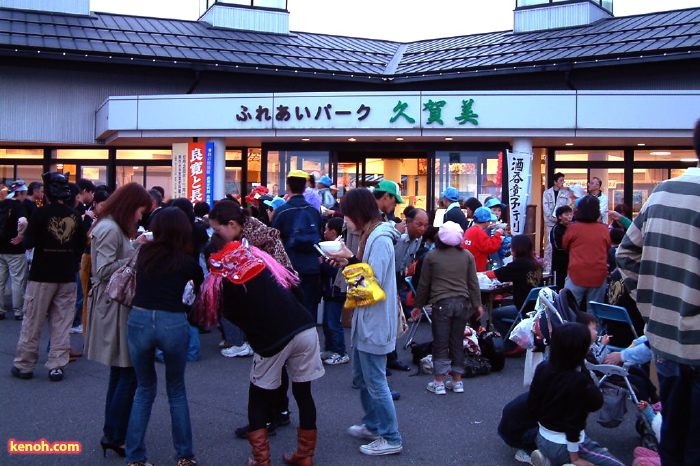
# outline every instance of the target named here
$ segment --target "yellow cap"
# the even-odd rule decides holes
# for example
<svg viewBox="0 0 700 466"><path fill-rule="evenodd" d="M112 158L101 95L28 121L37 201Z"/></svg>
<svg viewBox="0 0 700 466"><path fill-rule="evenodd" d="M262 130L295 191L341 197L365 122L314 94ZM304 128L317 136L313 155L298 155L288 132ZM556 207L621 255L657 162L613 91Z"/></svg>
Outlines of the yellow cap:
<svg viewBox="0 0 700 466"><path fill-rule="evenodd" d="M303 178L308 180L309 179L309 175L305 172L301 170L293 170L288 173L287 177Z"/></svg>

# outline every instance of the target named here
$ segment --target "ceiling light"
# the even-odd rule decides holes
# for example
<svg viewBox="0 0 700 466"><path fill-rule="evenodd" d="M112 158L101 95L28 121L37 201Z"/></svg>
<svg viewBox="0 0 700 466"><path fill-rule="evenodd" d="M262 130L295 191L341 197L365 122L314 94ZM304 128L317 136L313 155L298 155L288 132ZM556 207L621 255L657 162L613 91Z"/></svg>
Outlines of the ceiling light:
<svg viewBox="0 0 700 466"><path fill-rule="evenodd" d="M310 141L310 138L302 138L302 141Z"/></svg>
<svg viewBox="0 0 700 466"><path fill-rule="evenodd" d="M447 137L446 136L445 141L451 141L454 139L451 137Z"/></svg>
<svg viewBox="0 0 700 466"><path fill-rule="evenodd" d="M356 138L348 138L348 141L353 142L357 141L356 140Z"/></svg>
<svg viewBox="0 0 700 466"><path fill-rule="evenodd" d="M638 143L637 146L644 146L647 144L643 143Z"/></svg>
<svg viewBox="0 0 700 466"><path fill-rule="evenodd" d="M568 143L565 143L566 146L572 146L575 144L571 142Z"/></svg>
<svg viewBox="0 0 700 466"><path fill-rule="evenodd" d="M405 139L401 137L397 137L396 140L397 141L402 141Z"/></svg>
<svg viewBox="0 0 700 466"><path fill-rule="evenodd" d="M680 161L683 162L698 162L698 158L681 158Z"/></svg>
<svg viewBox="0 0 700 466"><path fill-rule="evenodd" d="M654 151L649 153L651 154L649 155L662 156L670 155L673 153L669 151Z"/></svg>

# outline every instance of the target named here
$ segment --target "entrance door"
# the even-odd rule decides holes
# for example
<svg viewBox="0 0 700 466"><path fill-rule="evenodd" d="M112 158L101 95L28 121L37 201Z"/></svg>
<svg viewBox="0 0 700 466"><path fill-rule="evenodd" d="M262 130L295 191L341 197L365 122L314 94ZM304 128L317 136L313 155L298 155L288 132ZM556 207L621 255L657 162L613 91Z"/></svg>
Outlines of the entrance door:
<svg viewBox="0 0 700 466"><path fill-rule="evenodd" d="M357 153L341 153L338 156L337 174L338 196L341 197L347 190L357 187L376 187L379 182L385 179L397 182L401 189L401 195L404 199L406 204L425 209L429 208L428 203L429 179L428 174L428 160L426 152L390 155L369 152ZM397 211L395 215L400 215L401 211Z"/></svg>

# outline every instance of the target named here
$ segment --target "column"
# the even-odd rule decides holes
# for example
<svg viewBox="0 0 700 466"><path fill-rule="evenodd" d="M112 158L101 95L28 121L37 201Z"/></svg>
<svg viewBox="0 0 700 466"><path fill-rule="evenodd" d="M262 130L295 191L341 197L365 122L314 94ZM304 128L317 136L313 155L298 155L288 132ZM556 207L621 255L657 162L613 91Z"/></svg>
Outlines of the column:
<svg viewBox="0 0 700 466"><path fill-rule="evenodd" d="M214 142L214 156L213 179L213 200L220 200L226 196L225 188L225 169L226 161L225 163L226 140L225 138L208 138L209 142Z"/></svg>
<svg viewBox="0 0 700 466"><path fill-rule="evenodd" d="M402 168L403 160L401 159L384 159L384 179L393 181L399 184L401 183Z"/></svg>

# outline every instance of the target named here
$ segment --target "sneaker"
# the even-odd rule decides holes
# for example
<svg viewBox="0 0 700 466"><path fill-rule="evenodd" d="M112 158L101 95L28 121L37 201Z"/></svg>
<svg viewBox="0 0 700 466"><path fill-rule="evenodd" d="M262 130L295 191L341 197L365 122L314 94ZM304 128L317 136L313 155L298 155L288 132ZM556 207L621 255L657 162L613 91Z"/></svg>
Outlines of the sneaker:
<svg viewBox="0 0 700 466"><path fill-rule="evenodd" d="M551 466L551 461L546 457L538 450L534 450L530 456L531 456L531 464L534 466Z"/></svg>
<svg viewBox="0 0 700 466"><path fill-rule="evenodd" d="M320 352L320 357L322 361L324 361L332 357L333 355L337 354L339 354L332 351L325 350Z"/></svg>
<svg viewBox="0 0 700 466"><path fill-rule="evenodd" d="M381 437L369 444L360 446L360 450L363 454L370 455L387 455L400 453L402 450L402 444L393 445L388 443L385 439Z"/></svg>
<svg viewBox="0 0 700 466"><path fill-rule="evenodd" d="M49 375L49 379L54 382L58 382L62 381L64 377L64 373L63 369L59 368L54 369L50 370Z"/></svg>
<svg viewBox="0 0 700 466"><path fill-rule="evenodd" d="M433 381L428 383L427 388L428 391L433 393L437 395L446 395L445 384L443 383L437 383Z"/></svg>
<svg viewBox="0 0 700 466"><path fill-rule="evenodd" d="M445 381L445 388L451 390L455 393L463 393L464 391L463 381L454 381L450 379L449 379Z"/></svg>
<svg viewBox="0 0 700 466"><path fill-rule="evenodd" d="M514 457L516 461L528 464L532 464L531 456L526 451L522 449L518 449L516 452Z"/></svg>
<svg viewBox="0 0 700 466"><path fill-rule="evenodd" d="M375 440L380 439L380 436L376 434L369 430L365 424L360 425L356 425L350 426L347 430L348 434L355 438L366 440Z"/></svg>
<svg viewBox="0 0 700 466"><path fill-rule="evenodd" d="M240 346L231 346L230 348L222 349L221 354L226 357L244 357L253 355L253 350L247 342Z"/></svg>
<svg viewBox="0 0 700 466"><path fill-rule="evenodd" d="M11 372L12 376L22 379L26 380L34 378L33 377L33 372L21 372L17 367L14 366L11 368Z"/></svg>
<svg viewBox="0 0 700 466"><path fill-rule="evenodd" d="M225 340L221 340L218 345L219 348L224 349L229 348L233 345L227 344L229 343Z"/></svg>
<svg viewBox="0 0 700 466"><path fill-rule="evenodd" d="M331 365L347 364L350 360L349 356L347 354L343 355L341 355L337 353L333 353L333 355L323 361L326 364Z"/></svg>
<svg viewBox="0 0 700 466"><path fill-rule="evenodd" d="M71 327L70 332L70 334L82 334L83 332L83 327L81 323L80 325L73 327Z"/></svg>
<svg viewBox="0 0 700 466"><path fill-rule="evenodd" d="M392 399L392 400L397 401L401 398L401 393L395 390L390 387L390 392Z"/></svg>
<svg viewBox="0 0 700 466"><path fill-rule="evenodd" d="M197 462L195 458L179 458L177 464L177 466L196 466Z"/></svg>

